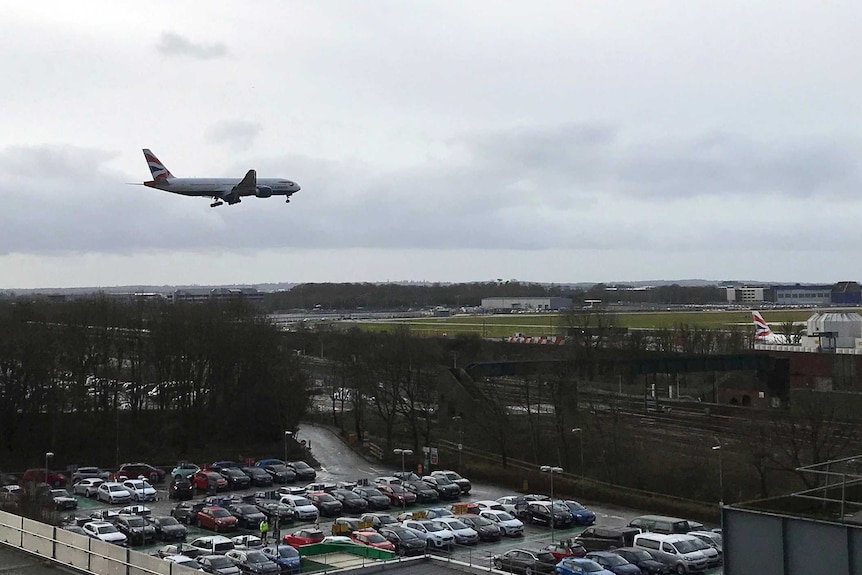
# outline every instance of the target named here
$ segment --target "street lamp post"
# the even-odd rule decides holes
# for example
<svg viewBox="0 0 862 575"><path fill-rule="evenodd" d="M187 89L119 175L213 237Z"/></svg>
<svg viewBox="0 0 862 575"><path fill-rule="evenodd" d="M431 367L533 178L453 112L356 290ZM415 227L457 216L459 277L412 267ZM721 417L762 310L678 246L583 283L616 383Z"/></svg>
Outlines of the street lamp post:
<svg viewBox="0 0 862 575"><path fill-rule="evenodd" d="M402 482L405 474L405 456L413 455L413 451L411 449L393 448L393 453L401 456L401 466ZM406 507L406 503L402 495L402 508Z"/></svg>
<svg viewBox="0 0 862 575"><path fill-rule="evenodd" d="M577 427L572 429L572 433L577 433L579 437L579 454L580 464L579 471L582 478L584 475L584 461L583 438L583 431L581 427Z"/></svg>
<svg viewBox="0 0 862 575"><path fill-rule="evenodd" d="M288 439L294 435L292 431L285 431L284 434L284 459L285 463L287 462L288 458Z"/></svg>
<svg viewBox="0 0 862 575"><path fill-rule="evenodd" d="M460 415L456 415L451 418L458 421L459 437L459 441L457 446L458 450L458 473L460 474L462 470L462 460L463 438L463 431L462 418Z"/></svg>
<svg viewBox="0 0 862 575"><path fill-rule="evenodd" d="M540 467L540 471L550 475L550 498L551 496L550 510L551 542L554 542L555 517L554 512L554 475L563 472L563 468L556 466L549 466L545 465Z"/></svg>
<svg viewBox="0 0 862 575"><path fill-rule="evenodd" d="M723 506L723 465L721 449L723 447L719 444L711 447L712 450L718 452L719 468L719 478L720 500L720 506Z"/></svg>
<svg viewBox="0 0 862 575"><path fill-rule="evenodd" d="M48 475L49 459L53 458L55 453L51 452L46 452L45 455L45 477L44 479L46 484L49 483L48 479Z"/></svg>

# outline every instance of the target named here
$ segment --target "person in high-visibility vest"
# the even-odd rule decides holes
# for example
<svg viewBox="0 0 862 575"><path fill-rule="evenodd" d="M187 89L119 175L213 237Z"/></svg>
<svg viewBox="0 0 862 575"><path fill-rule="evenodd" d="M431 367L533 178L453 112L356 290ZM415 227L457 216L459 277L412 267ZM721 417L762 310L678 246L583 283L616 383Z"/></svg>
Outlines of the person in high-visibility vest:
<svg viewBox="0 0 862 575"><path fill-rule="evenodd" d="M265 517L259 524L260 536L265 545L268 541L268 536L269 526L268 522Z"/></svg>

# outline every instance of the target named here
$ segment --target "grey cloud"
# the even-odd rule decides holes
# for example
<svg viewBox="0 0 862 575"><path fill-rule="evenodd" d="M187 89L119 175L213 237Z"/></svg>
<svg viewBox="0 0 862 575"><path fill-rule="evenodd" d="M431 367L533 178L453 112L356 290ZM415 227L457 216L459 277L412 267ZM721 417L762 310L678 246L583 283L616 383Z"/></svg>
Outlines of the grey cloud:
<svg viewBox="0 0 862 575"><path fill-rule="evenodd" d="M0 151L0 170L9 176L22 178L57 179L67 178L71 180L77 179L86 180L105 163L114 158L118 154L93 148L84 148L65 145L40 145L31 147L21 146L9 147Z"/></svg>
<svg viewBox="0 0 862 575"><path fill-rule="evenodd" d="M395 172L377 173L360 164L292 156L264 158L254 164L233 166L238 180L249 167L257 168L259 177L287 177L303 186L287 206L279 199L246 199L239 205L209 209L207 199L188 198L121 183L130 179L97 168L110 154L104 151L68 148L63 153L16 149L0 153L0 167L13 167L21 175L16 182L0 181L0 195L8 200L0 219L0 246L7 252L60 252L79 251L127 253L161 249L186 250L401 248L512 250L591 249L600 251L703 249L772 245L792 249L827 250L832 244L855 245L861 240L855 218L847 216L860 208L852 194L862 183L854 162L854 143L811 138L777 144L717 133L694 138L652 140L627 137L614 127L570 126L558 129L526 128L465 136L450 143L455 161L436 161ZM46 188L42 164L54 178ZM823 242L824 229L830 229L830 242Z"/></svg>
<svg viewBox="0 0 862 575"><path fill-rule="evenodd" d="M215 124L208 129L207 134L210 141L219 144L225 144L232 148L238 149L251 147L260 132L262 128L260 124L248 121L238 120L232 121L222 121Z"/></svg>
<svg viewBox="0 0 862 575"><path fill-rule="evenodd" d="M157 45L158 51L164 55L171 56L191 57L196 59L205 60L221 58L227 55L228 52L226 44L220 42L211 44L195 43L180 34L173 32L163 32Z"/></svg>

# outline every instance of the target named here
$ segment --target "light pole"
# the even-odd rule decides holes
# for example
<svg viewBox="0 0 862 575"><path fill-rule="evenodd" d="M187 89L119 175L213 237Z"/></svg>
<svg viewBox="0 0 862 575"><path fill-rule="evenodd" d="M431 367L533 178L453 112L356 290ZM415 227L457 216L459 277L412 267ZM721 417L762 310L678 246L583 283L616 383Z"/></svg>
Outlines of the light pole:
<svg viewBox="0 0 862 575"><path fill-rule="evenodd" d="M554 474L563 473L563 468L556 466L549 466L545 465L540 467L540 471L550 475L550 494L551 500L549 509L550 513L551 537L551 542L554 542L555 517L554 510Z"/></svg>
<svg viewBox="0 0 862 575"><path fill-rule="evenodd" d="M574 433L578 434L579 438L579 452L580 464L579 471L582 478L584 475L584 462L583 439L583 431L581 427L577 427L570 430Z"/></svg>
<svg viewBox="0 0 862 575"><path fill-rule="evenodd" d="M47 485L49 483L48 479L48 475L49 459L53 458L55 453L51 452L46 452L45 455L45 476L44 480Z"/></svg>
<svg viewBox="0 0 862 575"><path fill-rule="evenodd" d="M712 450L718 452L719 468L719 478L720 500L720 506L723 506L723 465L721 449L721 444L719 444L711 447Z"/></svg>
<svg viewBox="0 0 862 575"><path fill-rule="evenodd" d="M458 420L459 440L457 447L458 449L458 473L461 473L462 460L463 438L463 431L462 418L459 414L452 417L452 421Z"/></svg>
<svg viewBox="0 0 862 575"><path fill-rule="evenodd" d="M288 459L288 439L294 435L292 431L285 431L284 434L284 462L286 463Z"/></svg>
<svg viewBox="0 0 862 575"><path fill-rule="evenodd" d="M411 449L393 448L393 453L401 456L401 466L402 482L405 474L405 456L413 455L413 451ZM407 505L406 504L404 497L402 495L402 509Z"/></svg>

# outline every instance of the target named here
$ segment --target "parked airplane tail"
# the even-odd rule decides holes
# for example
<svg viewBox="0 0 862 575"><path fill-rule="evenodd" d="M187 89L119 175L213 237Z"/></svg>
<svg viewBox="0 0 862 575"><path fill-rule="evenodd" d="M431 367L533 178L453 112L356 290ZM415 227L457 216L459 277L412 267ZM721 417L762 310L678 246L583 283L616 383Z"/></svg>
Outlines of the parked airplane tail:
<svg viewBox="0 0 862 575"><path fill-rule="evenodd" d="M774 334L762 316L758 311L752 311L752 317L755 327L755 338L758 339L773 338Z"/></svg>
<svg viewBox="0 0 862 575"><path fill-rule="evenodd" d="M170 172L149 149L143 149L143 152L154 180L172 179L174 177Z"/></svg>

